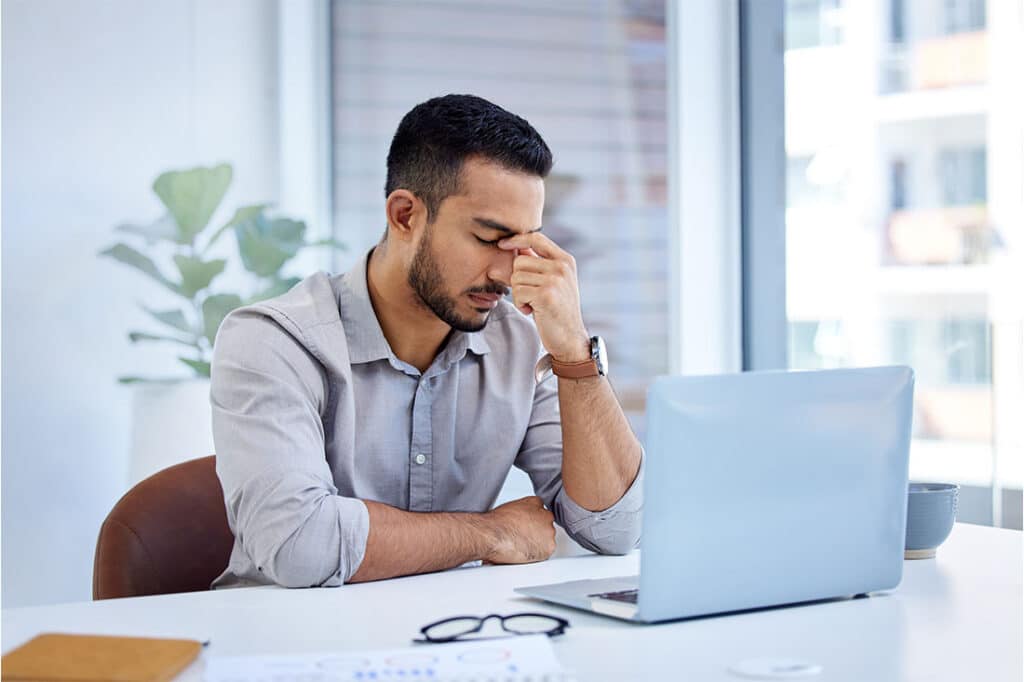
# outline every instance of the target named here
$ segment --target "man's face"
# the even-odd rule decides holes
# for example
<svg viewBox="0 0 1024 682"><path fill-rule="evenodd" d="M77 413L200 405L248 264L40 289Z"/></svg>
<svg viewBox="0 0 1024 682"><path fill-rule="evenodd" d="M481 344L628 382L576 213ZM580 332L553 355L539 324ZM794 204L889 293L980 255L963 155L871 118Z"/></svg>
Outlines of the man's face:
<svg viewBox="0 0 1024 682"><path fill-rule="evenodd" d="M479 331L485 326L490 312L509 289L515 250L501 250L496 242L515 233L524 233L540 229L544 199L544 184L541 178L505 169L495 164L471 158L462 165L460 194L447 197L441 203L433 224L425 226L409 269L408 282L422 304L452 328L467 332Z"/></svg>

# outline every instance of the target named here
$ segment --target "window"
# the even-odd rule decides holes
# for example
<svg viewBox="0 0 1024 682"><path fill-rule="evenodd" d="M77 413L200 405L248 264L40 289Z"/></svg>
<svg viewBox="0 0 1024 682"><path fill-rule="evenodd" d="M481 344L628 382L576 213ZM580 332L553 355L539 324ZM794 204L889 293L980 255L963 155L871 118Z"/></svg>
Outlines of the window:
<svg viewBox="0 0 1024 682"><path fill-rule="evenodd" d="M796 49L838 44L842 37L839 19L841 0L786 0L786 49Z"/></svg>
<svg viewBox="0 0 1024 682"><path fill-rule="evenodd" d="M907 165L905 161L901 160L895 160L890 163L890 210L894 211L907 208Z"/></svg>
<svg viewBox="0 0 1024 682"><path fill-rule="evenodd" d="M1004 62L1021 43L1019 17L987 21L985 0L929 0L845 3L832 9L833 29L844 41L808 40L809 17L822 5L792 0L786 3L786 26L800 31L788 37L785 58L787 186L786 237L786 288L790 367L802 368L908 363L916 372L914 439L911 450L911 478L958 482L989 494L990 507L963 507L961 519L999 524L1002 494L1024 485L1024 437L1018 425L1024 410L1024 306L1021 299L1024 160L1017 70ZM988 4L993 13L1005 4Z"/></svg>
<svg viewBox="0 0 1024 682"><path fill-rule="evenodd" d="M904 0L890 0L889 35L890 42L894 44L900 44L904 42L906 37L905 28L905 13L906 9Z"/></svg>
<svg viewBox="0 0 1024 682"><path fill-rule="evenodd" d="M943 346L946 354L946 381L951 384L973 384L984 385L992 383L992 376L989 325L986 319L946 319L943 328Z"/></svg>
<svg viewBox="0 0 1024 682"><path fill-rule="evenodd" d="M943 9L944 25L944 32L948 35L959 33L984 30L986 23L986 13L985 8L986 0L945 0Z"/></svg>
<svg viewBox="0 0 1024 682"><path fill-rule="evenodd" d="M383 229L385 161L390 139L402 115L418 102L441 94L466 92L480 95L528 119L545 138L555 155L555 166L547 184L544 232L576 257L584 312L589 331L607 338L617 391L631 417L642 414L646 386L652 377L669 371L669 234L667 199L666 3L662 0L632 0L620 3L446 0L348 0L333 2L332 63L334 154L333 188L335 233L359 256L377 241Z"/></svg>
<svg viewBox="0 0 1024 682"><path fill-rule="evenodd" d="M827 150L822 154L797 156L787 159L787 174L786 179L789 205L793 207L833 206L841 197L843 192L842 177L836 175L836 170L829 166L832 155Z"/></svg>
<svg viewBox="0 0 1024 682"><path fill-rule="evenodd" d="M942 192L942 202L944 206L954 206L986 203L987 193L986 149L980 146L976 147L941 149L939 153L939 173Z"/></svg>

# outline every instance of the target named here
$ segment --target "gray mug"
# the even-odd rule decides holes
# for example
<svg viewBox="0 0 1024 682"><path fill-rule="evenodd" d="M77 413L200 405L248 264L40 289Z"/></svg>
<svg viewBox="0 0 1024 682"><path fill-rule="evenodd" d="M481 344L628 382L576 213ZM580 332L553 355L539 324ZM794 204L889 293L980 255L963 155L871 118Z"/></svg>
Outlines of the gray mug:
<svg viewBox="0 0 1024 682"><path fill-rule="evenodd" d="M908 502L905 544L905 559L922 559L934 557L938 546L945 541L952 529L957 512L959 485L940 483L910 483L908 487Z"/></svg>

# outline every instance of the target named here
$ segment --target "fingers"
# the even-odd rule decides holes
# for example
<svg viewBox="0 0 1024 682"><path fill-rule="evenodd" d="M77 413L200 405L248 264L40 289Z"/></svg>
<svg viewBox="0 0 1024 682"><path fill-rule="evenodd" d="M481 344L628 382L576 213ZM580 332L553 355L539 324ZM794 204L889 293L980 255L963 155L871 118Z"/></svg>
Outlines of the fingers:
<svg viewBox="0 0 1024 682"><path fill-rule="evenodd" d="M541 286L526 284L513 284L512 289L512 294L515 304L522 310L527 306L531 313L535 307L534 303L545 297L547 289Z"/></svg>
<svg viewBox="0 0 1024 682"><path fill-rule="evenodd" d="M513 272L529 272L554 276L562 278L573 278L576 274L576 264L574 258L569 254L561 249L546 237L537 233L530 233L513 236L498 243L501 248L507 250L513 250L515 256L513 262Z"/></svg>
<svg viewBox="0 0 1024 682"><path fill-rule="evenodd" d="M539 507L543 507L543 502L539 496L535 495L528 495L507 503L507 505L520 504L525 504L530 506Z"/></svg>
<svg viewBox="0 0 1024 682"><path fill-rule="evenodd" d="M525 255L520 255L515 258L513 262L513 270L524 270L536 272L555 274L563 271L567 266L565 262L546 259Z"/></svg>
<svg viewBox="0 0 1024 682"><path fill-rule="evenodd" d="M499 247L506 250L517 249L522 251L531 250L538 256L542 258L559 259L572 258L549 238L538 232L532 232L524 234L518 234L498 242Z"/></svg>
<svg viewBox="0 0 1024 682"><path fill-rule="evenodd" d="M511 286L514 288L518 286L533 286L538 287L546 285L549 280L549 274L528 270L514 270L510 282Z"/></svg>

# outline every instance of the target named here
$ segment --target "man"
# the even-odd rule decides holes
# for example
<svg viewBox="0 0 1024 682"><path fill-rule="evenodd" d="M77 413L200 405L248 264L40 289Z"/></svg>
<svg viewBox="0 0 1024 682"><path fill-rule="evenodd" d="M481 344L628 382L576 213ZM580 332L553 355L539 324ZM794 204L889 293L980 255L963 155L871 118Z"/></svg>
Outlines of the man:
<svg viewBox="0 0 1024 682"><path fill-rule="evenodd" d="M582 320L574 259L541 233L545 177L553 164L550 149L526 121L478 97L449 95L418 104L401 121L387 158L386 235L348 274L331 278L319 272L282 296L234 311L220 327L213 357L211 396L217 465L235 541L229 565L213 587L275 583L289 587L328 586L448 569L468 562L523 563L548 559L555 547L554 521L585 547L603 553L626 553L638 543L641 503L641 449L602 371L604 345L590 339ZM528 472L537 495L491 508L512 465ZM559 378L538 382L534 369L544 352ZM502 299L510 290L515 304Z"/></svg>

